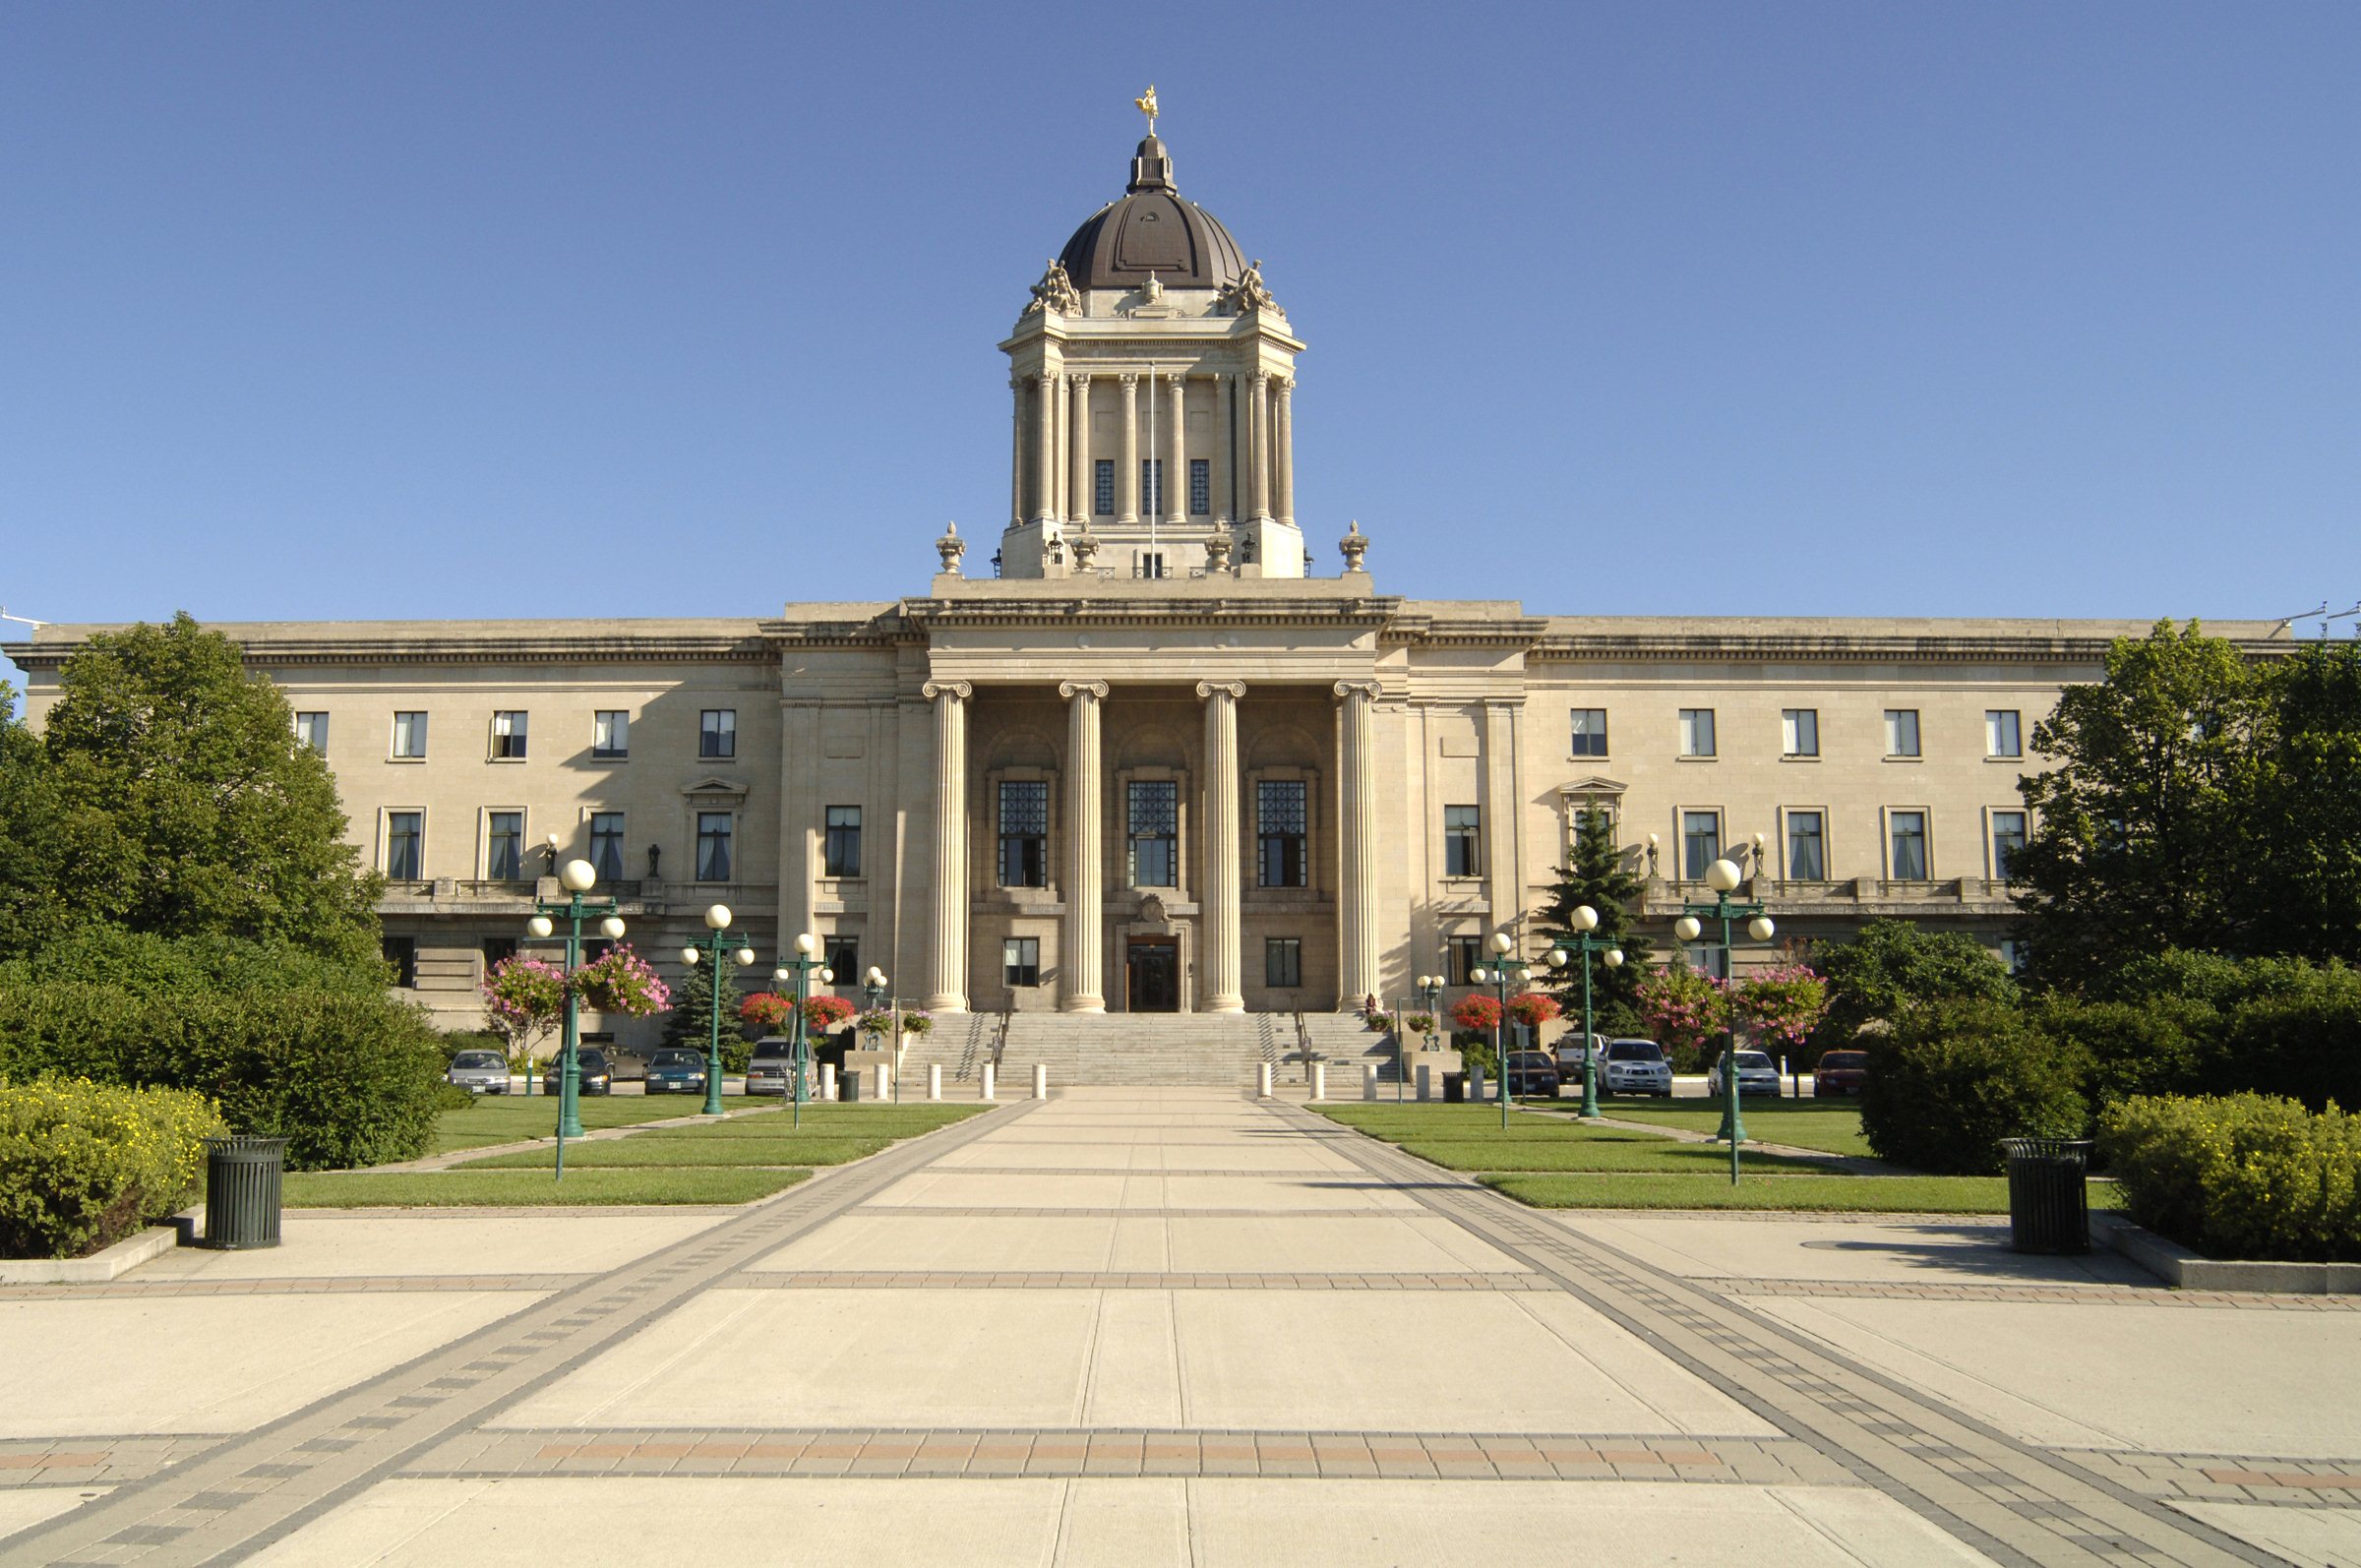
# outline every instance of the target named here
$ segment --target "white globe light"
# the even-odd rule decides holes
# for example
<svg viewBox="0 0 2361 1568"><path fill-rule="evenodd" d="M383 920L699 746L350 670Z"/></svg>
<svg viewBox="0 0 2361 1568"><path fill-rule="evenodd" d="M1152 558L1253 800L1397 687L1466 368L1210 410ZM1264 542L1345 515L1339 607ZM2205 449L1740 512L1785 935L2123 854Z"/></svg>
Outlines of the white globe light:
<svg viewBox="0 0 2361 1568"><path fill-rule="evenodd" d="M692 947L684 947L681 951L681 957L684 964L693 968L699 962L701 956L697 948Z"/></svg>
<svg viewBox="0 0 2361 1568"><path fill-rule="evenodd" d="M783 967L774 969L773 982L783 983L792 979L791 971Z"/></svg>
<svg viewBox="0 0 2361 1568"><path fill-rule="evenodd" d="M811 957L817 952L818 944L817 936L808 932L797 935L794 944L796 951L804 957Z"/></svg>
<svg viewBox="0 0 2361 1568"><path fill-rule="evenodd" d="M835 978L832 969L823 966L817 973L816 978L822 984L832 984Z"/></svg>
<svg viewBox="0 0 2361 1568"><path fill-rule="evenodd" d="M1695 917L1683 916L1675 922L1674 929L1675 934L1682 941L1694 941L1701 934L1702 928L1700 922Z"/></svg>
<svg viewBox="0 0 2361 1568"><path fill-rule="evenodd" d="M752 947L740 947L733 955L734 960L741 968L750 967L756 962L756 955Z"/></svg>
<svg viewBox="0 0 2361 1568"><path fill-rule="evenodd" d="M873 965L867 972L866 983L875 988L883 988L887 983L887 978L879 968Z"/></svg>
<svg viewBox="0 0 2361 1568"><path fill-rule="evenodd" d="M1490 939L1491 950L1496 953L1505 955L1511 950L1512 940L1506 933L1495 933Z"/></svg>
<svg viewBox="0 0 2361 1568"><path fill-rule="evenodd" d="M552 922L547 916L535 915L528 920L527 929L529 935L538 938L546 938L553 935L554 927Z"/></svg>
<svg viewBox="0 0 2361 1568"><path fill-rule="evenodd" d="M1604 958L1605 965L1610 968L1619 967L1624 961L1624 954L1620 948L1610 948L1604 953Z"/></svg>
<svg viewBox="0 0 2361 1568"><path fill-rule="evenodd" d="M1738 868L1730 859L1718 859L1709 867L1706 879L1710 887L1716 891L1725 893L1734 890L1743 878Z"/></svg>
<svg viewBox="0 0 2361 1568"><path fill-rule="evenodd" d="M595 868L587 861L577 859L567 862L561 872L560 879L564 887L571 891L581 892L589 890L596 883L597 875Z"/></svg>
<svg viewBox="0 0 2361 1568"><path fill-rule="evenodd" d="M1565 967L1569 960L1569 956L1563 948L1552 948L1547 956L1548 966L1553 969Z"/></svg>
<svg viewBox="0 0 2361 1568"><path fill-rule="evenodd" d="M1471 971L1470 979L1473 984L1481 986L1489 983L1489 973L1484 969L1480 967Z"/></svg>
<svg viewBox="0 0 2361 1568"><path fill-rule="evenodd" d="M1774 922L1768 916L1759 916L1749 923L1748 932L1757 941L1767 941L1772 937L1776 930Z"/></svg>
<svg viewBox="0 0 2361 1568"><path fill-rule="evenodd" d="M599 928L603 935L610 939L619 939L625 935L626 924L620 917L611 915L602 920Z"/></svg>
<svg viewBox="0 0 2361 1568"><path fill-rule="evenodd" d="M711 931L724 931L730 926L733 917L732 911L725 905L717 903L704 912L704 922Z"/></svg>
<svg viewBox="0 0 2361 1568"><path fill-rule="evenodd" d="M1586 904L1578 907L1572 914L1570 923L1574 930L1585 933L1595 930L1599 923L1599 916L1595 908Z"/></svg>

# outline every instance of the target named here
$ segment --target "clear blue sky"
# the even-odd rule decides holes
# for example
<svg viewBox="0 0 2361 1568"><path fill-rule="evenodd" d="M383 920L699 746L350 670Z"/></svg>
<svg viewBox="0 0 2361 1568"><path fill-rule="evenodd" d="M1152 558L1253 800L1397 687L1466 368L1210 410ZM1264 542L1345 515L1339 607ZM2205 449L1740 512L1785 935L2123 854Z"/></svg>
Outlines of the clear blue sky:
<svg viewBox="0 0 2361 1568"><path fill-rule="evenodd" d="M1128 99L1153 79L1182 191L1226 219L1309 342L1298 393L1299 504L1320 559L1358 516L1385 591L1520 598L1545 612L2251 616L2361 597L2361 7L2338 4L1299 6L10 5L0 23L0 603L48 620L763 614L784 600L922 592L946 516L991 543L1005 508L1008 395L997 342L1066 233L1120 188L1140 122Z"/></svg>

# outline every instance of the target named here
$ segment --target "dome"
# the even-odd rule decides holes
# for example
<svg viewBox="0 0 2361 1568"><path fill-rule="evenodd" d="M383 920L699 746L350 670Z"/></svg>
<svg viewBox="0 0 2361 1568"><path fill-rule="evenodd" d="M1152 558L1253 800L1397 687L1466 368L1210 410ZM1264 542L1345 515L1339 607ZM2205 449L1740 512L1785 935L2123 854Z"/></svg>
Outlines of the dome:
<svg viewBox="0 0 2361 1568"><path fill-rule="evenodd" d="M1241 250L1225 226L1197 205L1180 198L1173 184L1171 159L1163 143L1151 134L1137 146L1126 195L1087 219L1066 243L1059 258L1076 289L1131 289L1144 286L1152 273L1167 288L1218 288L1237 281L1245 270Z"/></svg>

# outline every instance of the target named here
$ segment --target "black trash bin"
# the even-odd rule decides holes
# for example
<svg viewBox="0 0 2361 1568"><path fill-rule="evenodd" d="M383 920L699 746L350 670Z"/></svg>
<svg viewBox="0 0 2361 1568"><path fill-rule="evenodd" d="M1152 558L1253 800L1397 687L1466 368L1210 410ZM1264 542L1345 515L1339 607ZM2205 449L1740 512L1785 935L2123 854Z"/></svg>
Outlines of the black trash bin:
<svg viewBox="0 0 2361 1568"><path fill-rule="evenodd" d="M205 1236L198 1245L219 1249L240 1249L277 1246L281 1239L281 1193L284 1152L287 1142L285 1138L241 1135L205 1139L208 1163Z"/></svg>
<svg viewBox="0 0 2361 1568"><path fill-rule="evenodd" d="M862 1083L863 1073L857 1068L840 1068L837 1075L838 1096L841 1103L859 1103L862 1098Z"/></svg>
<svg viewBox="0 0 2361 1568"><path fill-rule="evenodd" d="M2013 1138L2001 1140L2007 1159L2014 1250L2022 1252L2057 1254L2084 1253L2090 1249L2086 1183L2090 1141L2041 1138Z"/></svg>
<svg viewBox="0 0 2361 1568"><path fill-rule="evenodd" d="M1462 1072L1448 1072L1443 1073L1443 1098L1445 1103L1464 1103L1466 1099L1466 1074Z"/></svg>

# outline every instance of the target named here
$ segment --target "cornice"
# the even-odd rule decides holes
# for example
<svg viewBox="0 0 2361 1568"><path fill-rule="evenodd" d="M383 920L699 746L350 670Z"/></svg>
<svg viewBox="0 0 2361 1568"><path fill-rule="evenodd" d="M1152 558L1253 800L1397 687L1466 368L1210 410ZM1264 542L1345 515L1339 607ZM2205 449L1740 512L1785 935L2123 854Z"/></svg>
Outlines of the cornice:
<svg viewBox="0 0 2361 1568"><path fill-rule="evenodd" d="M237 643L247 665L265 667L338 667L691 663L766 665L775 659L763 637L757 633L708 634L636 632L555 634L524 631L512 634L471 633L453 634L434 632L427 623L415 633L349 636L243 634L234 628L217 628ZM54 671L83 647L89 636L109 628L67 629L66 635L7 646L8 657L27 670Z"/></svg>
<svg viewBox="0 0 2361 1568"><path fill-rule="evenodd" d="M1393 620L1402 601L1389 597L1285 600L1213 596L1164 599L1111 599L1044 597L984 600L906 599L899 602L898 619L914 640L924 640L931 629L1177 627L1343 625L1380 632Z"/></svg>
<svg viewBox="0 0 2361 1568"><path fill-rule="evenodd" d="M2102 663L2113 645L2114 635L1998 634L1754 634L1701 632L1690 633L1548 633L1535 639L1526 656L1536 664L1645 661L1781 663L2021 663L2025 664ZM2237 644L2248 657L2284 656L2290 644L2241 638Z"/></svg>

